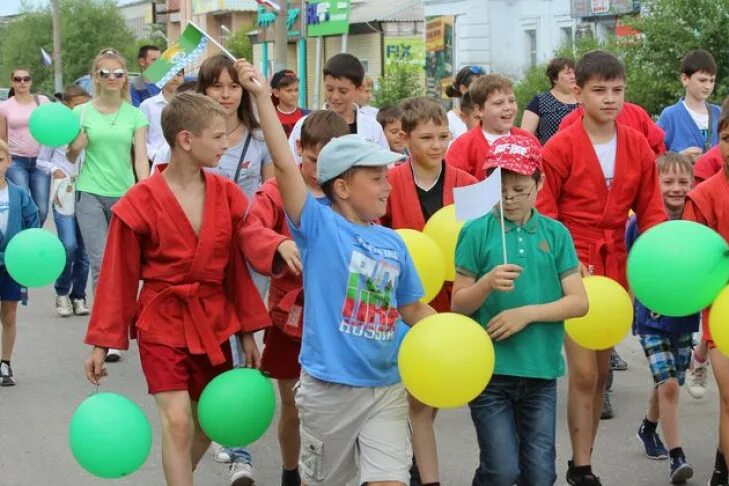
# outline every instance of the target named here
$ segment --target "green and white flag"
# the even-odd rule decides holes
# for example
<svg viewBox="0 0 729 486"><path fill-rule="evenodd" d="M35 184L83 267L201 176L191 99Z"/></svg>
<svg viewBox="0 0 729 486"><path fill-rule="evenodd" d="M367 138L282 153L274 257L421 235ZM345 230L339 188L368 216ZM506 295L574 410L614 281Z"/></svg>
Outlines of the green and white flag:
<svg viewBox="0 0 729 486"><path fill-rule="evenodd" d="M204 53L209 42L221 49L224 53L232 58L233 56L205 32L192 22L188 22L187 26L178 39L163 52L160 58L147 69L143 73L144 78L154 83L161 89L180 71Z"/></svg>

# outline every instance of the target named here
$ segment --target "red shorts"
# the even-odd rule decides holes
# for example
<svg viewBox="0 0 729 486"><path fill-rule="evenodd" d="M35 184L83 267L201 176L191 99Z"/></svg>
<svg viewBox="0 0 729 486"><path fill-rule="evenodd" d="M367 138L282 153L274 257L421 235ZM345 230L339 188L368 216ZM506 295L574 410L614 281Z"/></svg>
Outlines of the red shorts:
<svg viewBox="0 0 729 486"><path fill-rule="evenodd" d="M709 309L704 309L701 314L702 330L702 334L701 339L707 343L708 349L713 349L717 347L712 339L709 326Z"/></svg>
<svg viewBox="0 0 729 486"><path fill-rule="evenodd" d="M262 363L261 368L265 372L272 378L280 380L298 380L301 369L298 360L301 347L301 342L291 338L275 325L266 329L264 340L265 346L262 355Z"/></svg>
<svg viewBox="0 0 729 486"><path fill-rule="evenodd" d="M192 401L198 401L201 394L206 385L219 374L232 369L232 357L228 339L221 345L226 362L217 366L212 365L209 358L206 354L192 354L185 348L177 348L163 344L145 341L140 331L137 337L141 366L148 385L148 393L153 395L157 393L171 391L188 391Z"/></svg>

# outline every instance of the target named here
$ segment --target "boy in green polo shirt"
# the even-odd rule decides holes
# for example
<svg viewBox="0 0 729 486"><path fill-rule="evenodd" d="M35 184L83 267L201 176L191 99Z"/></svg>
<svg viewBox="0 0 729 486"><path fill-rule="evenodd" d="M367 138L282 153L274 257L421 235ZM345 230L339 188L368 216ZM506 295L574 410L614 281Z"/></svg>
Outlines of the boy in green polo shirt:
<svg viewBox="0 0 729 486"><path fill-rule="evenodd" d="M496 355L494 374L488 386L470 405L480 449L480 463L473 480L473 486L510 486L518 482L532 486L553 485L556 479L555 461L556 379L565 373L561 351L563 340L563 320L586 314L589 305L578 268L578 261L571 235L560 222L541 215L534 207L537 193L543 185L540 150L536 141L524 136L513 135L496 140L485 164L486 171L501 167L503 210L508 263L503 262L501 217L498 209L465 224L459 236L455 258L457 273L452 294L452 310L472 317L484 326L493 340Z"/></svg>

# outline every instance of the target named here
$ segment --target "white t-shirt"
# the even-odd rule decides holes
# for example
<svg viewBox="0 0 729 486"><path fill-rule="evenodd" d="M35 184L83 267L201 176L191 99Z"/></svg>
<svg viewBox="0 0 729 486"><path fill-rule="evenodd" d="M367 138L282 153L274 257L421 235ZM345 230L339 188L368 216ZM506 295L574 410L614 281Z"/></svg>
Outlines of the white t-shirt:
<svg viewBox="0 0 729 486"><path fill-rule="evenodd" d="M389 150L389 144L382 128L376 119L365 114L356 104L355 117L357 125L357 134L363 138L378 144L384 149ZM301 164L301 157L297 152L296 141L301 138L301 128L306 118L306 116L299 119L294 126L289 137L289 145L297 163Z"/></svg>
<svg viewBox="0 0 729 486"><path fill-rule="evenodd" d="M698 112L693 110L689 108L685 101L681 101L690 115L697 127L698 127L703 139L706 140L708 139L709 127L709 112L703 113Z"/></svg>
<svg viewBox="0 0 729 486"><path fill-rule="evenodd" d="M482 130L484 136L489 144L489 145L493 145L498 139L503 138L509 135L510 134L494 134L487 132L484 130Z"/></svg>
<svg viewBox="0 0 729 486"><path fill-rule="evenodd" d="M37 161L37 167L47 174L51 174L57 169L65 173L67 177L74 177L78 176L80 166L83 160L84 152L82 151L77 158L76 163L72 163L66 158L67 146L64 146L56 148L47 146L41 146Z"/></svg>
<svg viewBox="0 0 729 486"><path fill-rule="evenodd" d="M0 231L2 232L3 238L7 231L9 214L10 209L9 194L9 190L7 184L4 188L0 189Z"/></svg>
<svg viewBox="0 0 729 486"><path fill-rule="evenodd" d="M452 141L458 137L464 133L468 131L468 129L466 125L456 113L451 109L447 114L448 122L449 126L449 130L452 136Z"/></svg>
<svg viewBox="0 0 729 486"><path fill-rule="evenodd" d="M695 123L702 132L708 130L709 124L709 115L708 110L706 113L702 113L695 111L688 107L685 101L681 101Z"/></svg>
<svg viewBox="0 0 729 486"><path fill-rule="evenodd" d="M161 92L159 94L145 100L141 103L139 107L149 122L147 133L147 157L154 162L158 153L168 146L163 134L161 124L161 112L168 103Z"/></svg>
<svg viewBox="0 0 729 486"><path fill-rule="evenodd" d="M610 189L615 173L615 167L617 143L617 137L614 137L611 141L604 144L593 144L594 149L600 163L605 179L606 184Z"/></svg>

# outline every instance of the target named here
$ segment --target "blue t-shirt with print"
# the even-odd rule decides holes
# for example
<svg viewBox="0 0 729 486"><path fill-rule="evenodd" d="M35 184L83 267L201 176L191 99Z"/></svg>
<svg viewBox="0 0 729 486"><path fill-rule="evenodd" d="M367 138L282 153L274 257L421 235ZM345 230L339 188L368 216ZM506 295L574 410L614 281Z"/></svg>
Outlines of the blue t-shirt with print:
<svg viewBox="0 0 729 486"><path fill-rule="evenodd" d="M299 228L289 222L289 227L302 256L304 280L304 328L300 358L301 366L308 374L323 381L359 387L375 387L392 385L400 381L397 365L396 325L399 318L397 307L415 302L423 295L423 289L409 254L400 236L391 229L373 224L366 226L351 223L327 206L319 204L310 193L303 208Z"/></svg>

